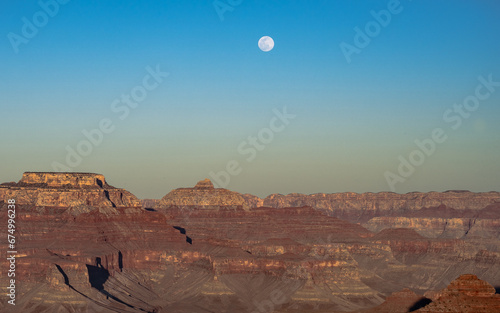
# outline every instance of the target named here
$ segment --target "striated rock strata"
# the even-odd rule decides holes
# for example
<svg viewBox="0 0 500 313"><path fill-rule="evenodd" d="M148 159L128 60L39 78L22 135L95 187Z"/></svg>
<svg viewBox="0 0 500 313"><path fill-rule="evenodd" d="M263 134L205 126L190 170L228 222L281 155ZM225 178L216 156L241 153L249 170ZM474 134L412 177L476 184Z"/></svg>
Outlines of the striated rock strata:
<svg viewBox="0 0 500 313"><path fill-rule="evenodd" d="M375 232L388 228L411 228L417 231L421 235L432 238L489 238L500 239L500 203L495 203L489 205L482 209L472 210L456 210L443 205L432 208L423 208L419 210L406 213L401 213L390 216L374 217L362 225Z"/></svg>
<svg viewBox="0 0 500 313"><path fill-rule="evenodd" d="M72 312L151 312L199 313L204 312L316 312L360 311L377 306L387 299L405 304L405 294L392 294L407 287L418 293L441 289L462 273L471 273L495 285L500 285L500 246L497 239L482 237L476 239L428 238L409 228L384 229L376 234L358 224L336 218L310 206L274 208L270 207L245 207L244 199L257 199L222 189L215 189L207 179L190 188L175 189L153 208L144 207L130 194L123 190L109 186L100 174L83 174L27 173L21 182L1 185L0 220L7 221L7 198L16 198L16 257L17 304L13 312L33 313ZM9 278L0 271L0 287L5 294ZM0 267L9 268L8 259L1 258ZM0 249L8 250L5 236L0 243ZM0 301L1 312L8 306L3 296ZM478 296L489 293L492 289L482 288ZM488 210L484 216L494 216L496 210ZM405 290L406 295L413 299L415 295ZM75 206L71 199L84 202ZM461 284L456 290L467 290Z"/></svg>
<svg viewBox="0 0 500 313"><path fill-rule="evenodd" d="M425 236L435 238L441 237L446 238L480 237L500 239L500 192L477 193L466 191L447 191L445 192L431 192L427 193L415 192L404 194L398 194L390 192L370 193L359 194L351 192L328 194L321 193L308 195L294 193L286 195L272 194L263 199L248 194L242 195L249 207L263 206L276 208L310 206L329 215L355 223L359 223L371 230L377 232L386 228L411 228Z"/></svg>
<svg viewBox="0 0 500 313"><path fill-rule="evenodd" d="M323 211L328 212L333 216L354 222L365 222L374 217L381 216L387 216L415 211L424 208L438 207L442 205L458 210L479 210L495 203L500 203L500 192L477 193L466 191L448 191L446 192L431 192L425 193L417 192L413 192L405 194L398 194L390 192L370 193L365 193L359 194L350 192L327 194L322 193L307 195L294 193L286 195L274 194L270 195L263 200L263 205L276 208L285 207L310 206Z"/></svg>
<svg viewBox="0 0 500 313"><path fill-rule="evenodd" d="M194 188L180 188L173 190L162 198L160 202L156 206L156 208L165 208L174 206L180 208L186 209L199 208L208 209L235 208L248 209L249 207L242 196L238 193L222 188L215 188L208 178L197 183Z"/></svg>
<svg viewBox="0 0 500 313"><path fill-rule="evenodd" d="M495 288L486 282L477 278L477 276L469 274L465 274L460 276L449 284L447 287L440 291L434 291L426 292L424 296L420 296L408 289L395 293L386 299L384 303L374 308L363 310L362 313L405 313L409 312L424 313L460 312L467 313L495 313L500 312L500 295L495 293Z"/></svg>
<svg viewBox="0 0 500 313"><path fill-rule="evenodd" d="M475 275L465 274L450 283L448 287L439 292L430 292L424 295L432 300L430 304L415 312L422 313L454 312L473 313L495 313L500 312L500 294L495 294L495 288L486 282L477 278Z"/></svg>
<svg viewBox="0 0 500 313"><path fill-rule="evenodd" d="M6 183L0 185L0 199L8 199L15 198L18 204L30 204L36 206L65 207L99 206L110 207L127 207L140 205L140 201L132 194L125 190L108 185L103 175L87 173L44 173L26 172L18 183Z"/></svg>

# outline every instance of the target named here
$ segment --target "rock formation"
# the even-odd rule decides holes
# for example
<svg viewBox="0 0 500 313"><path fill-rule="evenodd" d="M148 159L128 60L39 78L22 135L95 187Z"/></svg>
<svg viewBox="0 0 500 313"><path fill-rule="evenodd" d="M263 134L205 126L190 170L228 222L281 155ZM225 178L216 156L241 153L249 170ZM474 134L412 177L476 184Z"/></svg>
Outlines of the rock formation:
<svg viewBox="0 0 500 313"><path fill-rule="evenodd" d="M110 207L126 207L137 206L141 203L134 195L123 189L116 188L107 184L103 175L87 173L42 173L28 172L23 174L22 179L17 183L6 183L0 185L0 199L6 199L15 198L19 204L30 204L41 207L43 206L52 207L67 207L88 206L95 207L99 206Z"/></svg>
<svg viewBox="0 0 500 313"><path fill-rule="evenodd" d="M194 188L180 188L173 190L162 198L156 208L163 208L174 207L186 209L202 208L205 209L215 209L217 210L222 208L243 209L248 209L249 207L246 203L244 198L238 193L222 188L215 188L208 178L197 183Z"/></svg>
<svg viewBox="0 0 500 313"><path fill-rule="evenodd" d="M349 192L343 193L326 194L322 193L307 195L295 193L286 195L272 194L263 199L247 194L243 196L249 207L263 206L276 208L310 206L329 215L355 223L360 223L367 228L376 232L386 228L411 228L425 236L435 238L461 238L467 236L486 237L500 239L500 192L475 193L467 191L426 192L425 193L415 192L404 194L399 194L388 192L358 194Z"/></svg>
<svg viewBox="0 0 500 313"><path fill-rule="evenodd" d="M23 313L82 312L174 312L178 313L219 312L334 312L360 311L380 305L386 300L386 308L404 307L421 297L409 290L393 293L409 287L418 294L443 288L462 273L471 273L496 285L500 285L500 243L489 232L477 232L475 238L427 238L414 229L390 228L374 233L361 225L330 216L327 211L308 206L290 207L256 207L247 203L261 204L257 197L216 188L207 180L201 181L193 188L181 188L171 191L153 208L155 201L141 203L127 191L109 186L102 175L74 173L26 173L19 183L0 184L0 220L7 221L6 199L16 198L16 256L17 305L14 309L8 305L5 297L0 298L0 310L7 308ZM466 284L456 283L453 292L465 293L467 297L486 299L492 288L482 286L476 295ZM481 215L485 219L497 216L495 207L487 207ZM4 294L9 279L4 272L0 272L0 284ZM7 250L7 242L5 237L0 243L0 249ZM444 218L454 218L456 212L450 209ZM0 267L8 268L8 260L1 258ZM433 216L431 210L416 214Z"/></svg>
<svg viewBox="0 0 500 313"><path fill-rule="evenodd" d="M35 172L26 172L18 184L20 186L34 186L58 188L94 188L108 186L103 175L88 173L57 173Z"/></svg>
<svg viewBox="0 0 500 313"><path fill-rule="evenodd" d="M500 295L495 293L495 288L486 282L477 278L477 276L465 273L450 283L447 287L440 291L432 291L426 292L424 296L420 296L408 289L403 290L395 293L386 299L384 303L376 307L362 311L362 313L408 313L406 312L425 313L459 312L468 313L495 313L500 312Z"/></svg>
<svg viewBox="0 0 500 313"><path fill-rule="evenodd" d="M486 282L477 278L475 275L465 274L452 281L449 286L440 292L427 292L425 296L429 298L433 301L428 305L415 312L422 313L455 312L472 313L495 313L500 312L500 294L495 294L495 288Z"/></svg>
<svg viewBox="0 0 500 313"><path fill-rule="evenodd" d="M390 192L370 193L365 193L359 194L350 192L327 194L321 193L308 195L292 193L287 195L273 194L263 199L263 205L275 208L297 206L310 206L323 211L328 212L333 216L354 222L365 222L374 217L381 216L390 216L410 212L424 208L438 207L442 205L458 210L480 210L492 204L500 202L500 192L475 193L467 191L448 191L446 192L431 192L425 193L417 192L413 192L405 194L398 194Z"/></svg>

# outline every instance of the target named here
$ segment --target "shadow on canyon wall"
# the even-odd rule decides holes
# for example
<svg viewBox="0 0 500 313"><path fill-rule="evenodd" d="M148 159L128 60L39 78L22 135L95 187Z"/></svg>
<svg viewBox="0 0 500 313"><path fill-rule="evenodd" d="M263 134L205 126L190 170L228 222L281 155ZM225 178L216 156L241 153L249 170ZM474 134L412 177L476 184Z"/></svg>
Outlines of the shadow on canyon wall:
<svg viewBox="0 0 500 313"><path fill-rule="evenodd" d="M418 310L426 306L432 302L432 300L425 297L423 297L414 304L409 308L408 312L413 312Z"/></svg>

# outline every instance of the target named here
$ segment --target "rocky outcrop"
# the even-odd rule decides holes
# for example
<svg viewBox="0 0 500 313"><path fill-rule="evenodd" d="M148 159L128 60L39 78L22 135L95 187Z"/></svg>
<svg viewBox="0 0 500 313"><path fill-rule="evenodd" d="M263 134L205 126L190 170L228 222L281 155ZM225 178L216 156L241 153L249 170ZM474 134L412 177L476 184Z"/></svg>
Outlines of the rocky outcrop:
<svg viewBox="0 0 500 313"><path fill-rule="evenodd" d="M426 292L424 296L420 296L408 289L403 290L395 293L386 299L384 303L376 307L362 311L362 313L405 313L409 312L424 313L460 312L467 313L495 313L500 312L500 295L495 293L495 288L486 282L471 274L465 274L452 281L444 290Z"/></svg>
<svg viewBox="0 0 500 313"><path fill-rule="evenodd" d="M135 207L140 206L140 201L132 194L125 190L108 185L103 175L99 174L83 173L44 173L26 172L18 183L8 183L0 185L0 199L15 199L18 204L28 204L40 207L81 207L85 206L96 207Z"/></svg>
<svg viewBox="0 0 500 313"><path fill-rule="evenodd" d="M450 283L448 287L439 292L429 292L424 295L432 300L430 304L415 312L424 313L450 312L479 313L492 313L500 312L500 295L495 293L495 288L486 282L479 279L476 275L465 274Z"/></svg>
<svg viewBox="0 0 500 313"><path fill-rule="evenodd" d="M249 208L254 208L263 207L264 205L264 200L256 196L246 193L248 194L243 194L241 195L244 199Z"/></svg>
<svg viewBox="0 0 500 313"><path fill-rule="evenodd" d="M197 183L194 188L180 188L173 190L163 197L159 203L154 207L157 209L172 207L187 209L201 208L206 209L212 209L217 210L223 208L244 209L248 209L249 207L242 196L238 193L222 188L215 188L208 178Z"/></svg>
<svg viewBox="0 0 500 313"><path fill-rule="evenodd" d="M450 283L445 289L439 292L430 292L426 293L426 296L433 300L436 300L442 297L447 297L452 296L463 295L471 297L489 297L493 296L496 292L495 288L485 281L478 279L477 275L468 274L464 274L459 277L455 280Z"/></svg>
<svg viewBox="0 0 500 313"><path fill-rule="evenodd" d="M99 174L85 173L59 173L37 172L25 172L22 178L17 185L20 186L30 186L35 187L37 186L55 188L102 188L105 186L109 188L112 186L107 185L106 181L103 175Z"/></svg>
<svg viewBox="0 0 500 313"><path fill-rule="evenodd" d="M203 179L205 180L200 181L195 185L194 189L201 190L203 189L208 190L213 190L214 188L214 186L212 182L207 178Z"/></svg>

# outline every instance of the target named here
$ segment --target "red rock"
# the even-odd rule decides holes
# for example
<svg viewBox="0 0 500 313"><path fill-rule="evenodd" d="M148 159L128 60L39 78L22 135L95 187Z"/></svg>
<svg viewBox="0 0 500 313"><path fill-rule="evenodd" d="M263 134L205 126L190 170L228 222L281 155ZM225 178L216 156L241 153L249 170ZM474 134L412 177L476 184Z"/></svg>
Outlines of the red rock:
<svg viewBox="0 0 500 313"><path fill-rule="evenodd" d="M480 210L489 205L500 202L500 192L475 193L467 191L448 191L446 192L431 192L425 193L417 192L413 192L405 194L398 194L390 192L368 193L359 194L350 192L327 194L322 193L307 195L294 193L286 195L274 194L270 195L263 200L265 206L280 208L281 207L292 207L309 206L327 212L333 216L354 222L359 222L363 223L374 217L381 216L390 216L396 214L402 217L401 213L411 212L425 208L438 207L441 205L458 210Z"/></svg>
<svg viewBox="0 0 500 313"><path fill-rule="evenodd" d="M281 312L307 312L319 307L325 312L362 310L382 303L384 297L406 286L418 291L431 289L448 277L456 277L455 272L469 272L487 277L495 284L500 281L498 243L495 238L477 242L454 239L427 239L408 229L391 229L375 234L360 225L329 216L324 212L309 206L291 207L261 207L251 208L244 203L260 204L256 197L213 187L206 179L192 188L175 189L152 209L124 190L109 186L100 174L63 173L59 178L56 173L28 174L21 182L0 185L1 199L13 195L19 200L16 219L19 256L17 262L18 296L22 301L16 309L23 313L68 311L73 312L240 312L260 311L261 306ZM408 307L408 299L415 300L416 295L408 290L388 297L386 301ZM272 303L270 296L281 291L282 302ZM6 205L3 201L0 220L7 220ZM0 285L7 286L7 277L0 271ZM2 258L0 267L7 268L7 260ZM460 283L455 290L469 290ZM6 305L4 296L0 301L0 309ZM5 252L7 247L5 239L0 246ZM492 291L484 287L479 295Z"/></svg>
<svg viewBox="0 0 500 313"><path fill-rule="evenodd" d="M10 199L15 198L18 204L28 204L37 206L64 207L90 206L125 207L139 206L140 202L136 197L129 192L123 189L116 188L107 184L103 175L86 173L44 173L26 172L18 183L10 183L0 185L0 199Z"/></svg>
<svg viewBox="0 0 500 313"><path fill-rule="evenodd" d="M194 188L180 188L173 190L161 199L155 208L162 208L175 207L184 209L203 208L208 209L233 208L248 209L245 199L238 193L222 188L214 188L214 187L210 180L206 179L205 180L198 182Z"/></svg>
<svg viewBox="0 0 500 313"><path fill-rule="evenodd" d="M451 282L447 288L440 293L440 297L444 296L463 295L473 297L490 297L494 295L496 291L494 287L484 281L479 279L476 275L468 274L464 274L455 280Z"/></svg>
<svg viewBox="0 0 500 313"><path fill-rule="evenodd" d="M425 295L434 301L416 312L423 313L451 312L478 313L496 313L500 312L500 295L495 293L495 288L483 280L478 279L476 275L465 274L450 283L448 287L439 292L430 292Z"/></svg>

